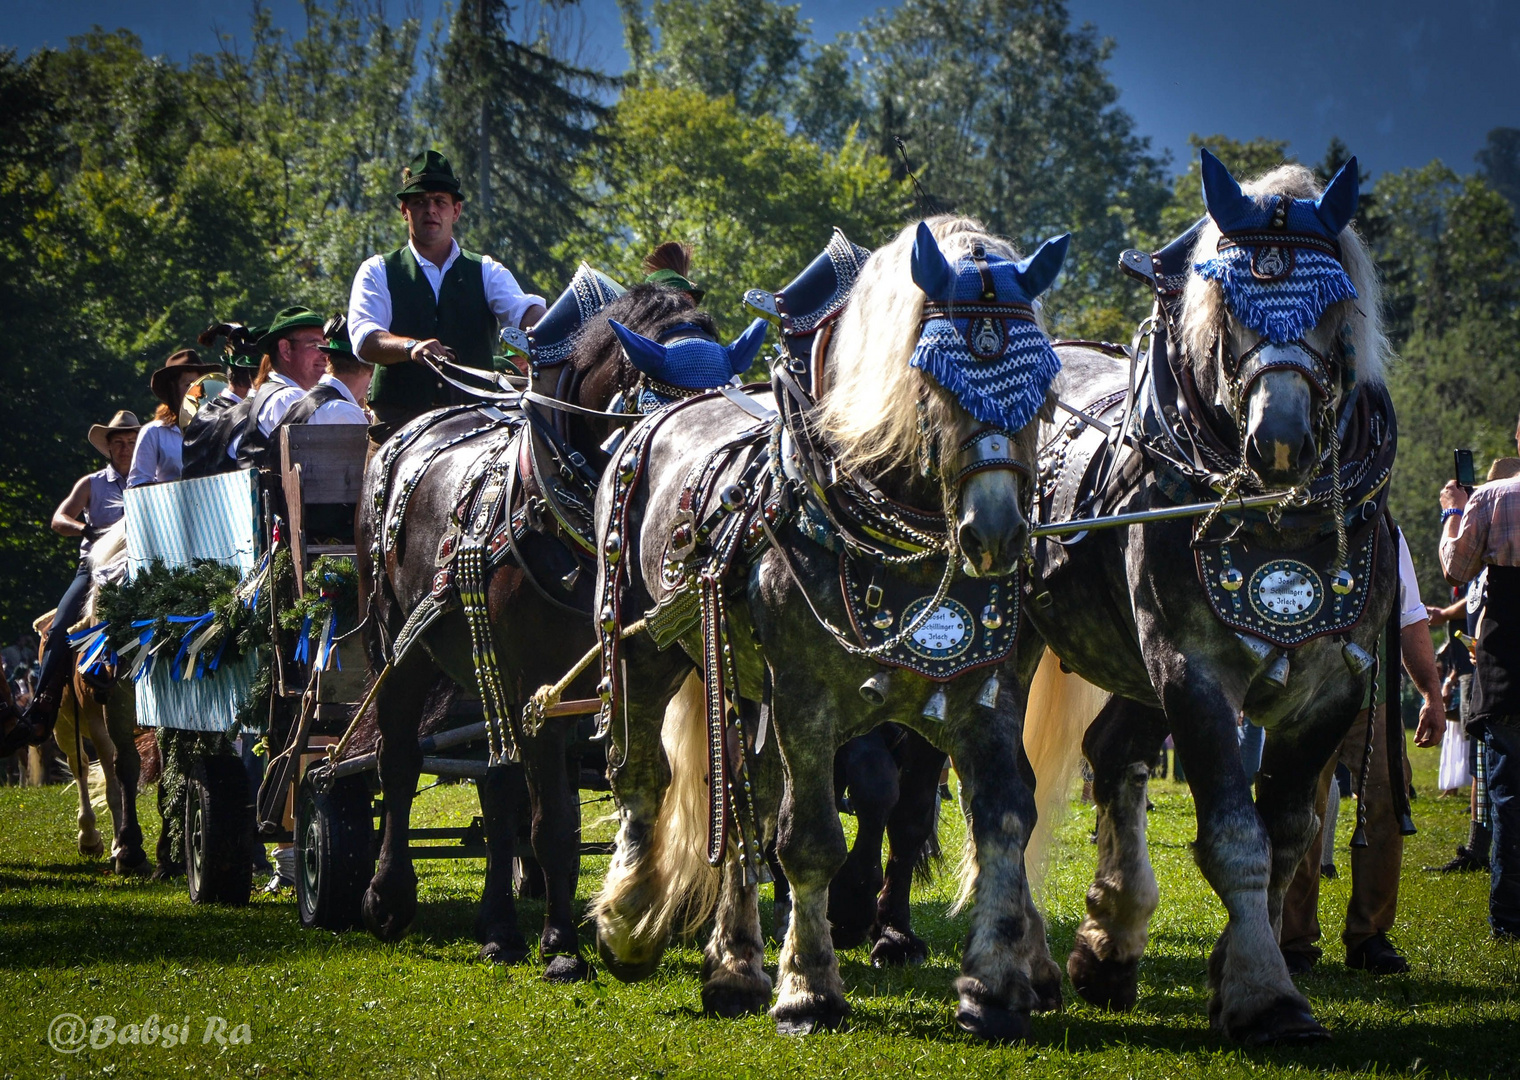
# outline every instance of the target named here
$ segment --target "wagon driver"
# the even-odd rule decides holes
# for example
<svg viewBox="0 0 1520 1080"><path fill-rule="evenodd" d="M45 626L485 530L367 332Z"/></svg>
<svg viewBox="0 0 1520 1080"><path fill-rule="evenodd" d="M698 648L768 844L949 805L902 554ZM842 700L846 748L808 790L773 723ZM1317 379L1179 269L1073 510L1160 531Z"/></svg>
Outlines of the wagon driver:
<svg viewBox="0 0 1520 1080"><path fill-rule="evenodd" d="M387 254L374 256L362 263L352 285L348 317L350 339L357 356L376 365L368 399L377 421L370 434L373 448L415 416L453 401L450 388L423 363L427 360L446 360L490 372L500 327L531 327L545 313L544 298L523 292L512 272L491 257L462 250L452 235L463 210L462 190L447 158L432 149L416 156L404 173L397 196L408 233L408 243Z"/></svg>
<svg viewBox="0 0 1520 1080"><path fill-rule="evenodd" d="M41 744L53 730L62 689L70 670L72 652L67 639L70 627L79 619L88 598L91 579L86 558L95 539L123 517L123 494L141 426L132 411L118 411L107 424L93 424L87 436L89 443L108 460L105 467L81 477L51 517L51 529L63 536L81 538L79 564L74 578L60 601L42 653L34 698L17 724L0 739L0 756L7 755L26 743Z"/></svg>

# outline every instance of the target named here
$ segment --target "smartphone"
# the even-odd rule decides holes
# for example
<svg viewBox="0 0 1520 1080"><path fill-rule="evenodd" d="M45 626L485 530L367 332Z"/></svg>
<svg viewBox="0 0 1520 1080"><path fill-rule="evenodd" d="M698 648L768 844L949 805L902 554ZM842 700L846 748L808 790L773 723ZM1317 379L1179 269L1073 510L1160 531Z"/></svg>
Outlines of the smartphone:
<svg viewBox="0 0 1520 1080"><path fill-rule="evenodd" d="M1473 453L1470 449L1456 449L1454 453L1456 482L1470 492L1476 486Z"/></svg>

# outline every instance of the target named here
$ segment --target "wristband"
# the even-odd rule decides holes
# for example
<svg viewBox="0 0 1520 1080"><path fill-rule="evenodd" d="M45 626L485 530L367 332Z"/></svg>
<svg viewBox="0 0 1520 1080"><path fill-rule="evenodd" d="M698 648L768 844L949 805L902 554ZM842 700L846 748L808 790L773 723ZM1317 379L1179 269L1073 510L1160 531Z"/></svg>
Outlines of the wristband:
<svg viewBox="0 0 1520 1080"><path fill-rule="evenodd" d="M1441 513L1441 524L1444 524L1446 520L1452 517L1456 517L1460 518L1463 514L1462 508L1446 508Z"/></svg>

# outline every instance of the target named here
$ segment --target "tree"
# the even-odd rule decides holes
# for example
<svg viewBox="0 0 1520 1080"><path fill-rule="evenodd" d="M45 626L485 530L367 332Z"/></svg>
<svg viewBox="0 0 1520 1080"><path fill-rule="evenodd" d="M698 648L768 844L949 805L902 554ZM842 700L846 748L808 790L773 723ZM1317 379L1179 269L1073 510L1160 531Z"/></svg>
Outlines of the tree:
<svg viewBox="0 0 1520 1080"><path fill-rule="evenodd" d="M1114 44L1087 25L1072 29L1064 0L906 0L894 10L867 21L860 37L872 114L898 128L878 135L903 134L932 195L943 206L980 217L994 231L1015 238L1027 248L1054 234L1071 231L1075 239L1062 276L1047 302L1059 333L1126 337L1149 303L1137 290L1122 286L1116 264L1122 250L1155 232L1158 213L1167 198L1160 159L1150 153L1148 140L1137 135L1104 68Z"/></svg>
<svg viewBox="0 0 1520 1080"><path fill-rule="evenodd" d="M436 70L432 112L434 123L473 202L463 223L463 238L481 250L507 257L524 278L547 284L563 276L554 251L579 222L585 206L573 183L577 159L591 147L607 109L593 96L614 86L614 80L565 61L547 24L529 24L523 8L500 0L463 0L455 14Z"/></svg>
<svg viewBox="0 0 1520 1080"><path fill-rule="evenodd" d="M688 242L695 248L694 275L708 292L707 304L727 333L736 333L749 319L739 303L747 287L780 288L824 247L835 224L857 242L871 247L889 238L904 221L909 205L904 187L892 179L888 164L851 131L838 152L826 152L803 137L788 133L778 118L746 116L729 97L713 99L693 89L640 88L627 91L609 117L604 138L585 158L580 175L580 191L593 206L583 229L563 245L564 258L583 258L628 284L640 280L639 260L656 245L670 239Z"/></svg>
<svg viewBox="0 0 1520 1080"><path fill-rule="evenodd" d="M650 57L649 70L659 86L696 90L711 98L730 96L739 111L752 115L784 115L790 107L810 35L808 22L799 18L800 4L785 5L769 0L654 0L652 18L659 44Z"/></svg>
<svg viewBox="0 0 1520 1080"><path fill-rule="evenodd" d="M1480 172L1489 185L1506 198L1515 209L1520 213L1520 128L1500 127L1492 130L1488 133L1485 145L1475 156Z"/></svg>

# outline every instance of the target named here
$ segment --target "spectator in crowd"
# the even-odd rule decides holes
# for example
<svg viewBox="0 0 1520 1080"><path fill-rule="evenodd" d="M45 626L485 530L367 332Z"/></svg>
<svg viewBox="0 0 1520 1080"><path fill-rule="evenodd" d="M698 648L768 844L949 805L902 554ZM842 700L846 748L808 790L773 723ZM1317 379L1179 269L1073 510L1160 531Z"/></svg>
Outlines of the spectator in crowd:
<svg viewBox="0 0 1520 1080"><path fill-rule="evenodd" d="M1367 747L1373 748L1363 791L1367 846L1351 850L1351 891L1343 934L1347 966L1380 975L1407 972L1408 964L1386 935L1395 923L1404 842L1389 780L1388 743L1382 725L1399 722L1397 702L1385 703L1383 680L1377 680L1337 754L1326 764L1318 786L1317 809L1322 822L1337 764L1345 764L1353 775L1362 775ZM1415 741L1418 746L1436 746L1444 732L1445 714L1438 671L1414 566L1401 530L1398 534L1400 652L1405 669L1423 698ZM1323 823L1319 839L1311 843L1284 900L1280 939L1284 959L1293 974L1308 972L1322 955L1317 908L1325 844ZM1391 643L1384 641L1380 646L1387 657ZM1405 760L1405 784L1410 781Z"/></svg>
<svg viewBox="0 0 1520 1080"><path fill-rule="evenodd" d="M1483 743L1489 810L1492 820L1491 874L1489 924L1497 939L1520 940L1520 475L1484 484L1471 494L1453 480L1441 490L1442 526L1439 557L1446 579L1457 586L1484 575L1480 613L1475 632L1475 673L1468 727ZM1516 441L1520 449L1520 427L1517 423Z"/></svg>
<svg viewBox="0 0 1520 1080"><path fill-rule="evenodd" d="M1470 827L1467 842L1458 845L1454 858L1434 871L1447 873L1458 872L1489 871L1492 840L1492 824L1487 781L1487 754L1482 741L1471 728L1475 672L1470 646L1474 646L1486 588L1486 572L1480 571L1454 603L1445 608L1430 607L1432 626L1462 622L1465 626L1466 644L1459 643L1453 654L1457 668L1458 718L1468 742L1470 771L1472 775L1470 791ZM1520 476L1520 457L1503 457L1493 460L1485 479L1490 483Z"/></svg>

